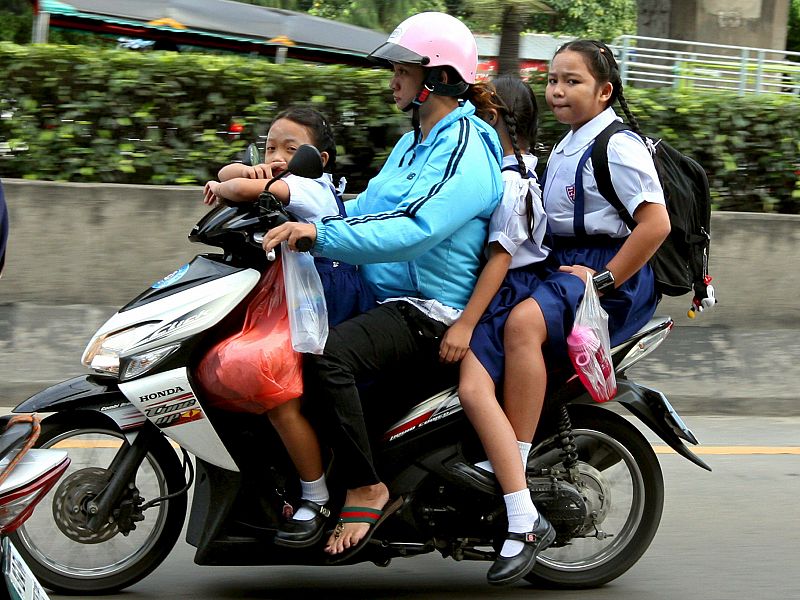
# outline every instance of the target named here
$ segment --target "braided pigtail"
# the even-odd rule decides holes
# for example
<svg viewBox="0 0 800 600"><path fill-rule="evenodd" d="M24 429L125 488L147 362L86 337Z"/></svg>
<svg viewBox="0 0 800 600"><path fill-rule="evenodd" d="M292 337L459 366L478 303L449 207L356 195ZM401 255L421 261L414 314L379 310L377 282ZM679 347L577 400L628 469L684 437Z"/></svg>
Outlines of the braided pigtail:
<svg viewBox="0 0 800 600"><path fill-rule="evenodd" d="M517 137L517 125L515 116L512 112L508 112L503 116L511 142L513 150L518 166L521 177L528 179L528 171L522 156Z"/></svg>
<svg viewBox="0 0 800 600"><path fill-rule="evenodd" d="M619 87L618 102L624 113L628 122L635 133L637 133L644 141L645 137L641 130L638 121L631 111L623 94L621 81Z"/></svg>
<svg viewBox="0 0 800 600"><path fill-rule="evenodd" d="M503 117L505 122L507 130L517 162L521 177L525 180L529 179L528 169L524 162L517 138L517 122L513 112L509 112ZM533 200L529 185L528 184L525 202L526 206L526 218L528 229L529 239L533 242L534 221Z"/></svg>
<svg viewBox="0 0 800 600"><path fill-rule="evenodd" d="M495 79L495 102L501 109L497 111L505 124L521 177L527 181L530 177L527 167L522 156L524 152L529 152L536 140L538 125L538 108L536 99L530 87L518 77L505 75ZM534 220L533 197L528 184L525 202L526 206L526 217L529 237L533 242Z"/></svg>

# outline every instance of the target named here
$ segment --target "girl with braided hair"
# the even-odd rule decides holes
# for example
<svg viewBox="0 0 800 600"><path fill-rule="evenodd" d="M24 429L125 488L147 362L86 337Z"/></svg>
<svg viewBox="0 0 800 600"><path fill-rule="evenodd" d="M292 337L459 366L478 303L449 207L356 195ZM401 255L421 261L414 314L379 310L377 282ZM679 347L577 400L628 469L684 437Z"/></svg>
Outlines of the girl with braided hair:
<svg viewBox="0 0 800 600"><path fill-rule="evenodd" d="M529 151L536 141L538 109L531 88L517 77L501 76L483 89L477 87L473 101L477 114L491 125L499 136L504 154L501 168L505 192L490 221L487 254L488 258L468 303L461 316L446 332L440 347L440 358L446 362L461 360L459 394L462 406L477 432L490 459L476 467L495 472L504 494L509 524L508 538L487 575L490 584L508 584L518 580L532 568L537 553L551 544L556 534L548 521L538 515L527 487L521 452L527 453L531 445L518 442L509 421L496 399L496 387L503 377L503 327L508 314L516 303L528 297L547 273L549 250L544 244L547 221L542 207L540 187L534 171L537 160Z"/></svg>
<svg viewBox="0 0 800 600"><path fill-rule="evenodd" d="M633 128L639 128L624 98L619 68L610 49L600 41L576 40L558 48L549 68L546 99L558 121L570 126L570 131L552 150L543 179L543 200L553 257L560 266L552 270L530 295L511 310L504 328L505 367L503 393L504 409L517 440L532 442L543 407L547 383L547 363L566 360L566 341L585 291L587 274L592 276L607 315L611 342L615 345L637 331L653 316L657 302L653 273L647 262L670 232L670 224L661 187L651 155L639 135L631 132L611 136L608 145L608 162L614 189L638 225L631 232L610 203L599 193L590 156L594 140L613 120L619 120L611 105L617 100ZM487 452L500 480L500 470L488 448Z"/></svg>

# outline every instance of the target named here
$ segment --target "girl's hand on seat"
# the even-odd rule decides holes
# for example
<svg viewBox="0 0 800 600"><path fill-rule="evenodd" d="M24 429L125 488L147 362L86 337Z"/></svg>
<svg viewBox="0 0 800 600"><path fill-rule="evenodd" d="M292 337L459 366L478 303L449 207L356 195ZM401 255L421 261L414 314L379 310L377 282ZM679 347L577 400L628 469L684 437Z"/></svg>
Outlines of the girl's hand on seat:
<svg viewBox="0 0 800 600"><path fill-rule="evenodd" d="M453 363L461 360L469 349L469 345L473 330L473 328L458 321L447 330L442 339L439 355L441 361L445 363Z"/></svg>

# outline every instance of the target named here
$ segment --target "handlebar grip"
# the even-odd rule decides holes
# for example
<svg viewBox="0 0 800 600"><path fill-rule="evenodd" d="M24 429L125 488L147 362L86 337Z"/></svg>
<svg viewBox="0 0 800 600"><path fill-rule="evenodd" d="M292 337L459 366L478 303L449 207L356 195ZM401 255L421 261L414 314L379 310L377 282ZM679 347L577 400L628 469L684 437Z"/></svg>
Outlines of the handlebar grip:
<svg viewBox="0 0 800 600"><path fill-rule="evenodd" d="M310 250L313 244L311 238L307 237L301 237L295 242L295 246L298 251L302 252L306 252Z"/></svg>

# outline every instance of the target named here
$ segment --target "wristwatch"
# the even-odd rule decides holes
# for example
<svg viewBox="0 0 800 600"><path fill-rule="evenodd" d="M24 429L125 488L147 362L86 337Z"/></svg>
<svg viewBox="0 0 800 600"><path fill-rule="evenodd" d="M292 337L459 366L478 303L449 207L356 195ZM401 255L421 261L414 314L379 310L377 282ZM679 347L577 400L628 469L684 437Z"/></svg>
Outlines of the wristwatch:
<svg viewBox="0 0 800 600"><path fill-rule="evenodd" d="M615 280L612 272L607 269L594 275L593 280L594 285L598 293L605 293L613 291L615 288Z"/></svg>

